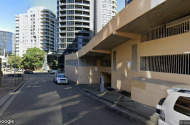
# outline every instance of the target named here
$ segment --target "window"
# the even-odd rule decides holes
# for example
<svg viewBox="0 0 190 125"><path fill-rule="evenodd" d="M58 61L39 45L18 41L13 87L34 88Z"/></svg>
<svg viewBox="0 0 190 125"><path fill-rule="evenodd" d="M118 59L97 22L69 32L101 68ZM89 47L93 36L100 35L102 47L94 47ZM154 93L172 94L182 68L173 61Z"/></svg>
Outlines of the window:
<svg viewBox="0 0 190 125"><path fill-rule="evenodd" d="M79 59L79 66L97 66L97 60L89 59Z"/></svg>
<svg viewBox="0 0 190 125"><path fill-rule="evenodd" d="M190 54L182 54L180 55L169 55L157 56L153 56L141 57L141 65L140 69L146 71L160 72L169 73L181 74L190 75Z"/></svg>
<svg viewBox="0 0 190 125"><path fill-rule="evenodd" d="M73 25L74 25L74 22L70 21L68 21L67 24L68 26Z"/></svg>
<svg viewBox="0 0 190 125"><path fill-rule="evenodd" d="M113 51L113 71L116 71L116 51Z"/></svg>
<svg viewBox="0 0 190 125"><path fill-rule="evenodd" d="M101 66L104 67L111 67L111 60L101 60Z"/></svg>
<svg viewBox="0 0 190 125"><path fill-rule="evenodd" d="M74 3L74 0L68 0L68 3Z"/></svg>
<svg viewBox="0 0 190 125"><path fill-rule="evenodd" d="M187 116L190 116L190 98L188 97L182 97L182 96L178 98L174 106L174 110L178 112Z"/></svg>
<svg viewBox="0 0 190 125"><path fill-rule="evenodd" d="M74 7L74 5L67 5L67 9L73 9Z"/></svg>
<svg viewBox="0 0 190 125"><path fill-rule="evenodd" d="M137 44L133 45L132 46L132 69L133 71L137 71Z"/></svg>
<svg viewBox="0 0 190 125"><path fill-rule="evenodd" d="M67 20L74 20L74 16L67 16Z"/></svg>
<svg viewBox="0 0 190 125"><path fill-rule="evenodd" d="M69 10L68 9L67 14L74 14L74 10Z"/></svg>

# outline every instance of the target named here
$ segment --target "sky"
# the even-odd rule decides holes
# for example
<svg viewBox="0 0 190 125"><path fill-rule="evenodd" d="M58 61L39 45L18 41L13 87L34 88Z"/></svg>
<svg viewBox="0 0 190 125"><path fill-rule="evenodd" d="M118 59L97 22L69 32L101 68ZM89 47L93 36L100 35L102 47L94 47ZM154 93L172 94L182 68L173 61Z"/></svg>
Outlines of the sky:
<svg viewBox="0 0 190 125"><path fill-rule="evenodd" d="M0 29L5 29L9 31L14 33L15 31L15 15L21 14L23 13L27 13L27 10L32 7L35 6L42 6L47 7L45 8L52 10L56 15L57 1L58 0L1 0L0 7ZM121 11L124 8L125 4L125 0L117 0L117 12Z"/></svg>

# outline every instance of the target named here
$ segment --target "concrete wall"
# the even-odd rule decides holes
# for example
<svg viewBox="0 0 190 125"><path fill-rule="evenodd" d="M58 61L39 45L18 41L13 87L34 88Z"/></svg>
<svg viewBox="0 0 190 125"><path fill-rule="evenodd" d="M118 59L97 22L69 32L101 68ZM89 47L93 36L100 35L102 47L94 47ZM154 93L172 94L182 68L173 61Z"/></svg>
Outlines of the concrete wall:
<svg viewBox="0 0 190 125"><path fill-rule="evenodd" d="M101 67L100 64L100 60L97 61L97 66L98 72L95 71L95 67L82 67L66 66L66 75L69 79L73 79L76 83L78 78L78 83L90 83L90 84L99 82L99 77L102 75L106 77L108 76L104 73L112 74L111 82L113 88L125 90L129 92L131 92L131 79L135 78L136 77L142 77L156 79L160 79L168 81L187 83L190 84L190 76L188 75L177 74L167 73L152 72L146 71L141 71L140 68L140 57L145 56L167 55L178 54L183 54L187 52L190 52L190 45L189 41L190 37L190 33L186 33L182 34L164 38L150 41L141 43L140 42L139 40L132 40L125 43L113 49L112 51L117 51L116 61L117 63L117 70L113 72L113 69L109 67ZM138 46L138 71L132 71L130 66L127 64L132 62L132 45L134 45L135 44L139 45ZM69 59L77 59L76 55L72 54L71 56L66 56L66 60ZM109 82L109 76L107 80L104 82ZM80 74L77 73L80 72Z"/></svg>
<svg viewBox="0 0 190 125"><path fill-rule="evenodd" d="M139 76L137 71L132 71L131 66L128 65L128 63L131 63L132 55L132 45L137 44L141 43L140 42L139 40L131 40L113 49L112 51L116 51L116 62L117 70L115 71L113 71L113 68L112 69L112 87L121 90L119 89L125 90L129 92L131 92L131 79L135 77ZM113 67L113 61L112 62L112 67ZM113 56L112 59L113 60ZM139 53L138 54L139 56Z"/></svg>
<svg viewBox="0 0 190 125"><path fill-rule="evenodd" d="M78 67L74 66L65 65L65 75L68 79L69 80L73 81L74 82L79 83L78 78ZM65 63L66 65L66 60L74 59L78 59L77 55L76 54L72 54L69 56L66 55L65 58Z"/></svg>
<svg viewBox="0 0 190 125"><path fill-rule="evenodd" d="M156 106L160 100L160 99L168 97L167 96L167 89L171 87L172 86L166 86L152 83L144 82L145 81L132 80L131 83L131 98L135 101L139 102L143 104L150 105L148 106L156 107Z"/></svg>
<svg viewBox="0 0 190 125"><path fill-rule="evenodd" d="M162 80L154 79L148 79L140 77L141 78L134 78L131 82L131 86L132 91L131 94L131 98L135 101L151 106L155 107L162 98L166 98L168 94L167 93L167 89L172 88L170 87L176 86L180 84L182 86L188 85L188 84L173 82L166 81Z"/></svg>
<svg viewBox="0 0 190 125"><path fill-rule="evenodd" d="M99 80L97 71L95 69L97 68L93 66L86 66L84 67L79 67L79 75L78 76L79 84L95 84L99 82L98 80Z"/></svg>
<svg viewBox="0 0 190 125"><path fill-rule="evenodd" d="M166 73L143 71L140 70L140 57L145 56L167 55L182 54L189 52L190 52L190 45L189 41L190 37L190 33L185 33L183 34L177 35L160 39L145 42L141 43L137 40L132 40L125 43L117 47L112 50L117 52L116 60L117 66L117 70L115 71L114 72L112 68L112 87L118 89L127 90L125 91L131 92L131 80L136 77L142 77L154 79L161 79L163 80L190 84L190 76L188 75L178 74ZM138 71L132 71L130 65L129 67L128 62L131 63L132 57L132 45L135 45L133 44L138 44Z"/></svg>
<svg viewBox="0 0 190 125"><path fill-rule="evenodd" d="M65 66L65 75L68 79L69 80L73 81L74 82L79 83L78 76L78 70L79 72L78 67L72 66Z"/></svg>
<svg viewBox="0 0 190 125"><path fill-rule="evenodd" d="M105 82L106 83L111 83L111 68L109 67L101 67L101 60L97 60L97 66L71 66L65 65L65 74L68 79L77 83L78 84L98 84L100 81L100 76L104 76ZM71 56L66 56L64 61L74 59L78 59L78 57L74 54L69 55Z"/></svg>
<svg viewBox="0 0 190 125"><path fill-rule="evenodd" d="M189 43L190 37L190 32L188 33L186 33L178 35L168 37L160 39L150 41L142 43L139 44L139 60L140 60L140 56L144 56L167 55L184 54L190 52L190 41ZM140 71L140 68L139 71L140 76L147 77L147 78L160 79L168 81L178 82L182 83L186 83L190 84L190 76L188 75L178 74L164 73L154 72L150 72ZM140 61L139 63L138 65L140 65Z"/></svg>

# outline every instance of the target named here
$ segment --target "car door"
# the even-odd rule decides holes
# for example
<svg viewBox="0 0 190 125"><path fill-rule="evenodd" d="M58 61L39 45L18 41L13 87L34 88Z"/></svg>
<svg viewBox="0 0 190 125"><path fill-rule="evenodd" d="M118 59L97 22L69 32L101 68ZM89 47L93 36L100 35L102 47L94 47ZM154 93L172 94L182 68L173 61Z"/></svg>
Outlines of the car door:
<svg viewBox="0 0 190 125"><path fill-rule="evenodd" d="M172 92L166 99L163 106L163 110L165 114L165 122L170 125L180 125L180 121L183 120L190 120L190 114L188 114L188 112L190 113L190 94L177 92Z"/></svg>

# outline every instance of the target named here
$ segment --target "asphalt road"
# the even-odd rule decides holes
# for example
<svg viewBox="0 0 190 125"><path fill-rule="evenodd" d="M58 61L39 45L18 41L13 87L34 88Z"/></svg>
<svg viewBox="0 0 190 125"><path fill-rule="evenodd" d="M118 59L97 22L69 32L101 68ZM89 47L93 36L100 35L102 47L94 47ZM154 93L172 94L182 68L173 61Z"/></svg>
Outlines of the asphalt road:
<svg viewBox="0 0 190 125"><path fill-rule="evenodd" d="M53 83L52 76L45 74L35 74L29 76L32 77L28 80L20 92L12 102L7 109L0 118L1 119L5 120L9 119L13 119L16 125L63 125L61 124L70 125L142 125L142 123L132 119L121 113L111 109L111 108L93 98L82 93L75 88L69 85L57 85Z"/></svg>

